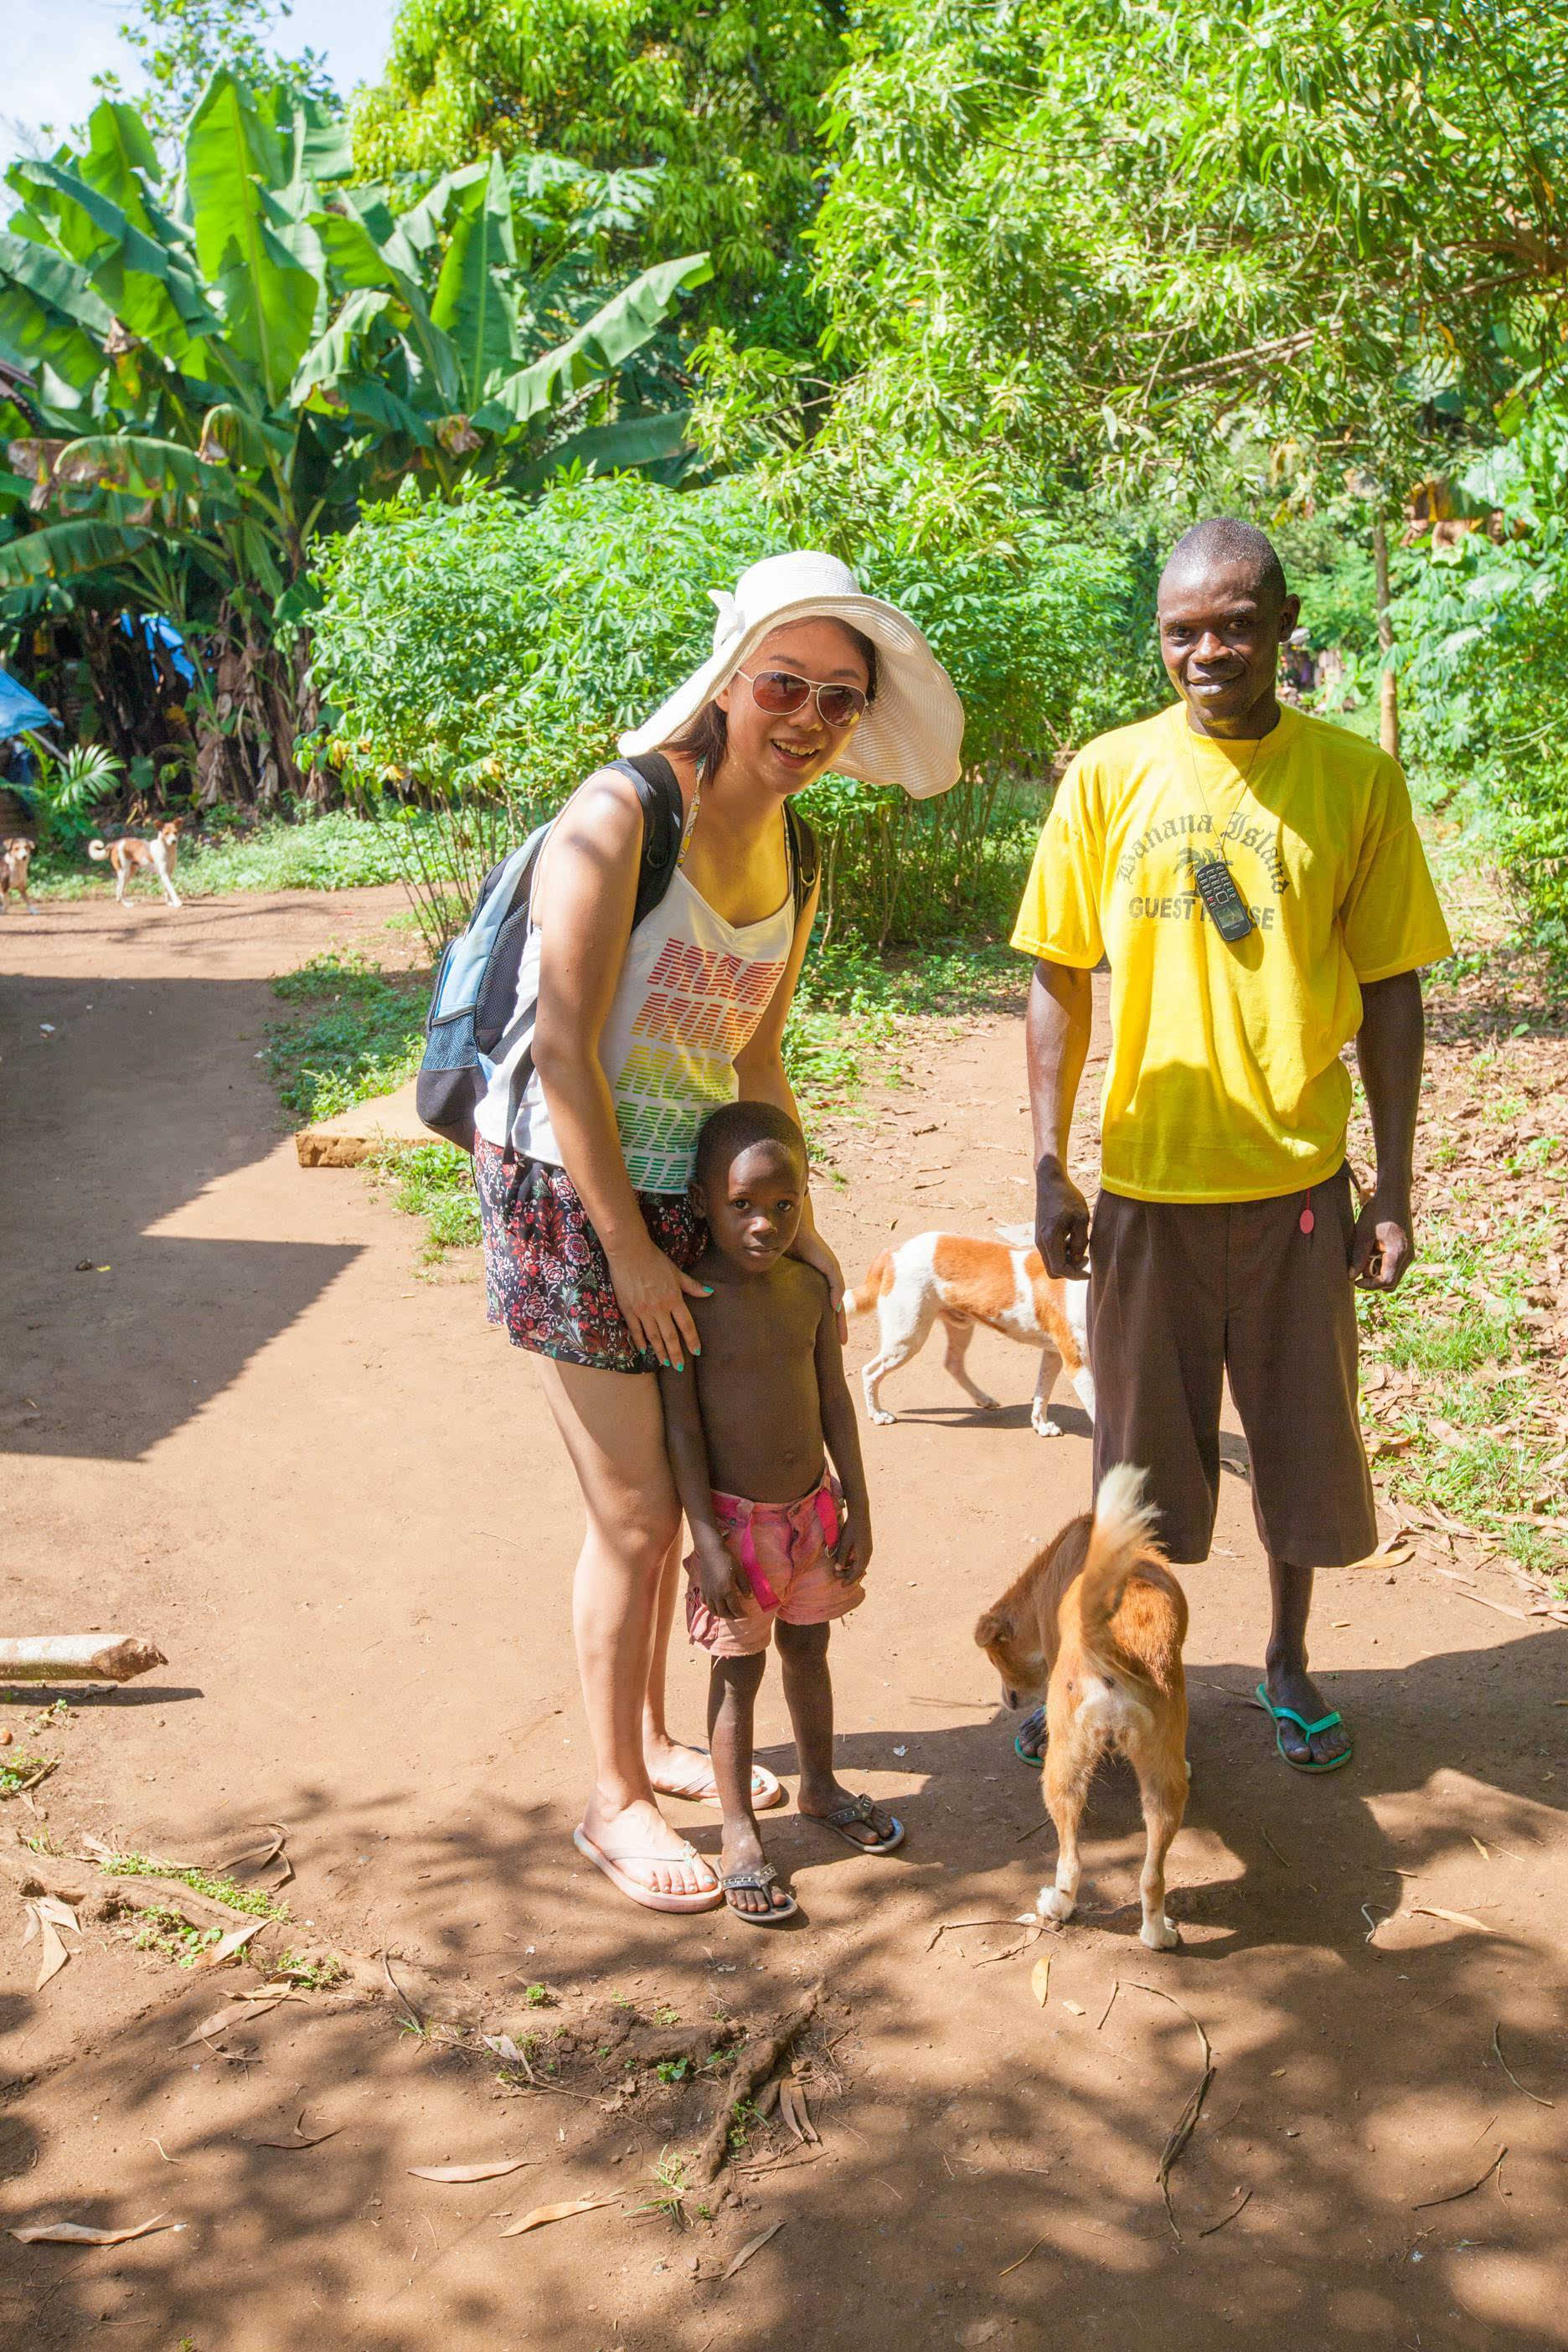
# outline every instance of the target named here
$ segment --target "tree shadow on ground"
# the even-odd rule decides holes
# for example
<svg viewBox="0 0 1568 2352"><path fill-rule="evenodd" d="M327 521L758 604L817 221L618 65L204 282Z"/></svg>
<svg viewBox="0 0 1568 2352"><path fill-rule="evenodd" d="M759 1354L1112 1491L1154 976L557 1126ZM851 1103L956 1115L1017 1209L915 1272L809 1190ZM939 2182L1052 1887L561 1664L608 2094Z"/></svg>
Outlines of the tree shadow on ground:
<svg viewBox="0 0 1568 2352"><path fill-rule="evenodd" d="M0 1382L0 1453L134 1461L172 1433L234 1381L248 1360L296 1320L360 1255L353 1244L294 1238L291 1226L274 1239L172 1234L156 1230L235 1172L279 1149L277 1103L258 1083L256 1056L277 1006L267 982L152 979L136 982L92 978L12 982L3 1047L10 1106L0 1129L0 1197L25 1207L26 1247L8 1252L0 1279L0 1318L11 1338Z"/></svg>
<svg viewBox="0 0 1568 2352"><path fill-rule="evenodd" d="M492 1793L457 1825L425 1827L401 1851L405 1909L379 1918L387 1942L469 1989L488 2030L538 2031L526 1985L769 2021L820 1973L847 2095L817 2105L826 2146L743 2181L746 2206L713 2235L634 2215L660 2148L689 2149L714 2102L706 2084L615 2102L502 2090L493 2062L399 2031L395 2009L289 2003L236 2034L230 2060L173 2048L215 2002L202 1987L43 2081L12 2086L4 2141L10 2227L58 2216L125 2222L167 2208L188 2226L105 2254L5 2242L0 2303L33 2344L68 2345L108 2316L241 2352L252 2346L332 2342L407 2352L441 2345L774 2348L784 2339L904 2352L910 2344L1170 2346L1309 2339L1342 2347L1557 2346L1561 2122L1568 2020L1554 1944L1564 1876L1554 1756L1543 1754L1565 1651L1561 1636L1542 1633L1391 1671L1342 1674L1336 1690L1358 1738L1351 1772L1304 1781L1279 1765L1240 1663L1194 1673L1193 1800L1171 1872L1183 1950L1145 1952L1131 1903L1142 1843L1130 1780L1105 1770L1090 1800L1084 1916L1048 1938L1009 1925L935 1930L1025 1912L1054 1856L1035 1784L1010 1755L1011 1719L846 1736L840 1766L852 1783L886 1771L890 1744L905 1749L907 1855L861 1861L792 1813L766 1822L769 1850L803 1893L808 1927L768 1937L720 1916L666 1920L620 1904L574 1856L557 1809ZM1153 2176L1200 2070L1195 2019L1210 2037L1216 2073L1163 2207ZM409 2180L409 2164L525 2155L538 2168L462 2191ZM501 2210L612 2190L622 2206L509 2242ZM72 2167L73 2130L85 2113L114 2116L113 2152L91 2180ZM409 1791L393 1789L349 1825L364 1848L408 1817ZM728 2286L710 2275L772 2220L787 2225ZM307 2133L342 2126L319 2150L274 2151L303 2105ZM1046 2005L1030 1996L1031 1969L1051 1958Z"/></svg>

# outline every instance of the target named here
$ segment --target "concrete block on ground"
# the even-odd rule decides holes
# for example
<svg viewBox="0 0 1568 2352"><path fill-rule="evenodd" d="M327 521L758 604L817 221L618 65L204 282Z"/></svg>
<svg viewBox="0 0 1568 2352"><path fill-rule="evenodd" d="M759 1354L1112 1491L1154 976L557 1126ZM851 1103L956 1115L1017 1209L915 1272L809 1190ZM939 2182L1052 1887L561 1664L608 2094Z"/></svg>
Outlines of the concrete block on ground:
<svg viewBox="0 0 1568 2352"><path fill-rule="evenodd" d="M416 1104L416 1080L412 1078L389 1096L368 1100L299 1132L296 1139L299 1163L305 1168L354 1166L391 1144L425 1143L435 1139L418 1118Z"/></svg>

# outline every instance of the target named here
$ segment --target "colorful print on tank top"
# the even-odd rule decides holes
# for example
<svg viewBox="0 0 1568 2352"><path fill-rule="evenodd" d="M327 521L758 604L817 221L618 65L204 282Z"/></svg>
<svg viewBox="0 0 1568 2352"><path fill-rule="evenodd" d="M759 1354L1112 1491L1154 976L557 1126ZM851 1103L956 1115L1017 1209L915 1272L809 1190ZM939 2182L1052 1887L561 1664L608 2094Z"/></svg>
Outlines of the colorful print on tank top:
<svg viewBox="0 0 1568 2352"><path fill-rule="evenodd" d="M758 961L668 937L648 976L646 997L633 1022L627 1055L613 1083L619 1135L630 1180L638 1192L677 1192L689 1181L697 1133L710 1111L735 1097L734 1057L746 1047L786 967L786 955Z"/></svg>

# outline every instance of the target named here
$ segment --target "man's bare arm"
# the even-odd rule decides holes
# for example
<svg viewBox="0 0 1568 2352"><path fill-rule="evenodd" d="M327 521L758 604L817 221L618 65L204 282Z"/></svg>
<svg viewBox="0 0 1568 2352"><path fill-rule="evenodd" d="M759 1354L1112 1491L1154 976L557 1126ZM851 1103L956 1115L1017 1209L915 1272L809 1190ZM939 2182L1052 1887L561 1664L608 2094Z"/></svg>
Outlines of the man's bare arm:
<svg viewBox="0 0 1568 2352"><path fill-rule="evenodd" d="M1363 985L1363 1023L1357 1037L1357 1058L1373 1133L1376 1160L1375 1191L1360 1212L1355 1230L1351 1269L1353 1277L1366 1288L1391 1292L1402 1278L1414 1255L1411 1202L1414 1149L1424 1057L1424 1011L1418 973L1410 971Z"/></svg>
<svg viewBox="0 0 1568 2352"><path fill-rule="evenodd" d="M1036 1241L1049 1275L1087 1276L1089 1214L1086 1200L1067 1173L1066 1160L1073 1110L1089 1042L1092 1015L1091 979L1087 971L1038 959L1033 969L1026 1018L1026 1050L1036 1167Z"/></svg>

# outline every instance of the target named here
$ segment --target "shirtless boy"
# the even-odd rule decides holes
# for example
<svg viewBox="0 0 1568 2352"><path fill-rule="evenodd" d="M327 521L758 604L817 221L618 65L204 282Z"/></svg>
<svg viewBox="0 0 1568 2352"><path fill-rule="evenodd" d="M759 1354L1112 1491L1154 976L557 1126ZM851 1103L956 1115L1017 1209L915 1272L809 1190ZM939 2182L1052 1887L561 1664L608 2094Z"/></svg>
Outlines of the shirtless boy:
<svg viewBox="0 0 1568 2352"><path fill-rule="evenodd" d="M788 1254L799 1226L808 1174L805 1141L793 1119L768 1102L741 1101L712 1113L700 1135L691 1196L709 1223L710 1246L692 1271L711 1295L688 1301L701 1341L696 1360L660 1370L668 1446L694 1546L689 1559L688 1629L711 1661L708 1721L712 1764L723 1814L721 1882L729 1906L750 1924L778 1926L799 1908L764 1856L751 1792L754 1705L770 1641L776 1637L800 1769L799 1810L866 1853L889 1853L903 1841L901 1823L840 1784L832 1770L833 1714L827 1656L830 1622L860 1604L873 1540L858 1436L826 1286L820 1273Z"/></svg>

